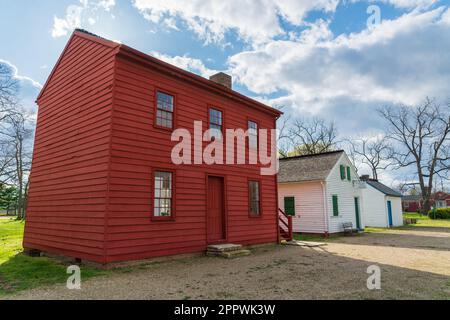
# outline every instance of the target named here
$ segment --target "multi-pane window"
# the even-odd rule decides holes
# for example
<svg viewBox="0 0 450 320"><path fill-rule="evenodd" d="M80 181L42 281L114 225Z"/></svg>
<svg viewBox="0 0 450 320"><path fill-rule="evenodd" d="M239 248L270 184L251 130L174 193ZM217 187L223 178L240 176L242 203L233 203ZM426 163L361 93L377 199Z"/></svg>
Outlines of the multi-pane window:
<svg viewBox="0 0 450 320"><path fill-rule="evenodd" d="M171 172L167 172L157 171L154 175L154 217L172 217L172 194L173 176Z"/></svg>
<svg viewBox="0 0 450 320"><path fill-rule="evenodd" d="M211 132L210 136L211 140L215 139L219 139L219 141L222 137L223 123L223 116L222 112L216 109L210 108L209 111L209 124Z"/></svg>
<svg viewBox="0 0 450 320"><path fill-rule="evenodd" d="M260 192L260 183L257 181L249 181L249 189L250 215L255 216L260 216L261 211Z"/></svg>
<svg viewBox="0 0 450 320"><path fill-rule="evenodd" d="M168 94L157 91L157 105L156 124L159 126L170 129L173 128L173 123L174 101L174 97Z"/></svg>
<svg viewBox="0 0 450 320"><path fill-rule="evenodd" d="M248 134L249 148L253 149L257 149L258 145L258 125L256 122L249 120L248 123Z"/></svg>

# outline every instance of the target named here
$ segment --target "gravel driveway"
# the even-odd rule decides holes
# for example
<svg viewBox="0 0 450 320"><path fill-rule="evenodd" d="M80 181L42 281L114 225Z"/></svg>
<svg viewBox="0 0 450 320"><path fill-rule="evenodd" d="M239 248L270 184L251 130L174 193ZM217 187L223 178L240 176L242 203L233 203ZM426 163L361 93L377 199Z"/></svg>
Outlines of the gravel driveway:
<svg viewBox="0 0 450 320"><path fill-rule="evenodd" d="M10 298L17 299L450 299L450 229L438 228L417 229L397 230L380 233L374 233L353 237L343 237L329 241L326 247L313 248L271 245L254 249L251 256L230 260L226 260L219 258L197 257L161 262L148 263L136 266L126 272L115 271L110 275L85 281L79 291L67 290L63 284L23 292ZM374 264L380 266L382 279L381 290L369 291L366 286L367 267Z"/></svg>

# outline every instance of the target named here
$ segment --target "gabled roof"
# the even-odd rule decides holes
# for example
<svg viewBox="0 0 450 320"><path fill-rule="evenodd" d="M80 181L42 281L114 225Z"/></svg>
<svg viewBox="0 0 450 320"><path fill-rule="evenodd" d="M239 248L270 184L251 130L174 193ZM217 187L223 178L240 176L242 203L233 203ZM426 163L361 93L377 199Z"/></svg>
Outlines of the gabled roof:
<svg viewBox="0 0 450 320"><path fill-rule="evenodd" d="M344 152L342 149L338 151L335 151L318 154L292 157L280 159L280 169L278 175L278 182L281 183L311 181L325 181L331 171Z"/></svg>
<svg viewBox="0 0 450 320"><path fill-rule="evenodd" d="M278 110L246 96L226 87L188 71L182 69L139 51L130 47L101 37L82 29L76 29L70 39L48 79L41 91L37 99L38 101L45 91L49 82L68 46L74 37L81 37L104 45L118 50L117 54L124 58L131 59L146 66L157 70L170 76L179 78L182 80L203 88L215 93L234 100L238 102L273 115L277 118L283 114L282 112Z"/></svg>
<svg viewBox="0 0 450 320"><path fill-rule="evenodd" d="M367 183L368 184L379 191L385 194L386 195L396 197L402 197L402 194L392 189L387 186L376 180L368 180Z"/></svg>

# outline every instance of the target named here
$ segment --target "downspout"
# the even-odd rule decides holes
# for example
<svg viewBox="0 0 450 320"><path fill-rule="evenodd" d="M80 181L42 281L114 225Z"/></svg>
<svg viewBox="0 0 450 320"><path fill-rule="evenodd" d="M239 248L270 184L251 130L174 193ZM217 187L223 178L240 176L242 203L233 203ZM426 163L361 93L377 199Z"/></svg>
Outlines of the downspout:
<svg viewBox="0 0 450 320"><path fill-rule="evenodd" d="M324 205L323 210L324 212L325 230L324 234L326 238L327 237L329 236L329 230L328 211L328 202L326 188L326 182L322 181L321 180L321 184L323 195Z"/></svg>

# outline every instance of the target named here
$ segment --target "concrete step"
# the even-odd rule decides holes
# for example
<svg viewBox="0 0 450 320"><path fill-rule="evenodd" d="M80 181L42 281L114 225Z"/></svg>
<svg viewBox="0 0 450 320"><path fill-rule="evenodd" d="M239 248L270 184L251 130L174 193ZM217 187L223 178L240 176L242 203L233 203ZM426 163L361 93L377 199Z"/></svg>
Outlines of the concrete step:
<svg viewBox="0 0 450 320"><path fill-rule="evenodd" d="M240 249L242 250L237 250L225 252L213 252L207 251L206 255L212 257L220 257L230 259L245 256L247 256L251 254L251 251L244 249Z"/></svg>
<svg viewBox="0 0 450 320"><path fill-rule="evenodd" d="M207 247L207 251L210 252L220 252L218 253L224 252L228 252L237 251L242 249L242 245L232 244L218 244L216 245L210 245Z"/></svg>
<svg viewBox="0 0 450 320"><path fill-rule="evenodd" d="M207 247L207 251L205 255L213 257L234 258L249 255L251 253L249 250L243 249L242 245L232 244L220 244L216 245L211 245Z"/></svg>

